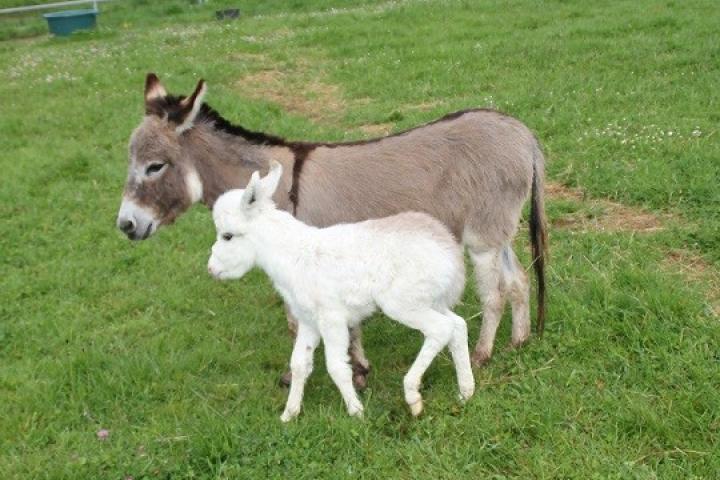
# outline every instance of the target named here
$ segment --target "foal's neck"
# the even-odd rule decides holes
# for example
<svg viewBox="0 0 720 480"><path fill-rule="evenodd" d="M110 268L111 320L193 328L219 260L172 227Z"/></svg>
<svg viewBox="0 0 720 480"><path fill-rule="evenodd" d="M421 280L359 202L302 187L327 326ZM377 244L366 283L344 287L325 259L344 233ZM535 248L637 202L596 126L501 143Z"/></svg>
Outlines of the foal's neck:
<svg viewBox="0 0 720 480"><path fill-rule="evenodd" d="M298 278L298 271L304 270L304 265L313 256L319 241L318 228L304 224L287 212L273 208L273 211L263 212L262 220L258 221L251 234L257 253L257 263L272 279L276 285L282 285L286 288L292 288L293 280Z"/></svg>

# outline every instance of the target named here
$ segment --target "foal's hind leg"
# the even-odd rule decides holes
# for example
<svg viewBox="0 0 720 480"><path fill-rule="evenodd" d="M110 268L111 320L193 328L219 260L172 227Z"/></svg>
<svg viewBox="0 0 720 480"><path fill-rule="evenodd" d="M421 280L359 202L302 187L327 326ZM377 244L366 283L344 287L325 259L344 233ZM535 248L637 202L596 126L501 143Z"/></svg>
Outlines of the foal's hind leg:
<svg viewBox="0 0 720 480"><path fill-rule="evenodd" d="M385 313L399 322L410 327L421 331L425 336L425 340L416 359L405 376L403 382L406 400L413 416L419 416L423 409L422 397L419 391L421 386L422 376L439 352L452 340L455 333L456 325L454 319L431 309L413 311L391 310L383 309ZM456 353L460 351L456 348Z"/></svg>
<svg viewBox="0 0 720 480"><path fill-rule="evenodd" d="M461 401L466 401L473 395L475 388L475 384L470 361L468 344L467 325L464 319L448 309L446 316L450 317L454 323L454 331L449 343L449 348L455 366Z"/></svg>

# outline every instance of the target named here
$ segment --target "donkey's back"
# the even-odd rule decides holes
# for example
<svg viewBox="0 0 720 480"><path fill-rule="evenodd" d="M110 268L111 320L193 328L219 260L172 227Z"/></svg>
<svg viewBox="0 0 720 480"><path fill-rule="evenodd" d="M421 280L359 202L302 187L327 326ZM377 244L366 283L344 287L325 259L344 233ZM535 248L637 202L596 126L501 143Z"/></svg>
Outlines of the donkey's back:
<svg viewBox="0 0 720 480"><path fill-rule="evenodd" d="M403 133L369 141L320 145L311 152L303 167L297 216L312 224L321 226L381 217L405 211L424 211L439 219L460 239L468 226L486 246L498 247L504 245L515 234L521 208L530 193L535 157L539 147L531 131L516 119L490 110L470 110L449 115L439 120Z"/></svg>

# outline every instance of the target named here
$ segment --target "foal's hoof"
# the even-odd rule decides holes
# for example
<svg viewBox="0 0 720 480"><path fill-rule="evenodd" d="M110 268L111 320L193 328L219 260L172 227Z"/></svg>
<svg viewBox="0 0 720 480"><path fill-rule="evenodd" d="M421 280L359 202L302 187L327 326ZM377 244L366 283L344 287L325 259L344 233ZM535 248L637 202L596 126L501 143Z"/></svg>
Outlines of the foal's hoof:
<svg viewBox="0 0 720 480"><path fill-rule="evenodd" d="M477 368L484 367L490 361L491 355L484 352L479 352L475 351L471 358L473 368L474 367L479 367Z"/></svg>
<svg viewBox="0 0 720 480"><path fill-rule="evenodd" d="M361 403L357 402L359 403L348 406L348 414L352 417L358 418L362 419L364 414L364 409Z"/></svg>
<svg viewBox="0 0 720 480"><path fill-rule="evenodd" d="M422 413L423 409L424 408L422 399L421 399L416 402L412 404L409 405L413 417L417 417Z"/></svg>
<svg viewBox="0 0 720 480"><path fill-rule="evenodd" d="M460 387L459 399L461 403L465 403L466 402L473 396L475 389L474 383L472 384L471 384Z"/></svg>
<svg viewBox="0 0 720 480"><path fill-rule="evenodd" d="M279 384L284 387L288 387L291 385L292 375L291 371L288 371L283 374L279 380Z"/></svg>
<svg viewBox="0 0 720 480"><path fill-rule="evenodd" d="M280 419L283 423L287 423L291 421L297 417L299 413L299 409L290 409L290 410L286 408L286 409L281 416Z"/></svg>

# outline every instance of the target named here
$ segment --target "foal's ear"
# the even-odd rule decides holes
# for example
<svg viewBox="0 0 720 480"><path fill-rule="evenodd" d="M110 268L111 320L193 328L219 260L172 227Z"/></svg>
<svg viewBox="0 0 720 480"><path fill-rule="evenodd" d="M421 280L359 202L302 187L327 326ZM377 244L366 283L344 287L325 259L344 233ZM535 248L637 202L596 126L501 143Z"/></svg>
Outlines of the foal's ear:
<svg viewBox="0 0 720 480"><path fill-rule="evenodd" d="M261 180L262 186L262 194L263 198L271 199L277 188L282 175L282 167L280 163L273 160L271 163L269 171L267 175Z"/></svg>
<svg viewBox="0 0 720 480"><path fill-rule="evenodd" d="M156 74L152 73L148 73L146 77L145 86L144 96L146 105L157 99L166 97L167 93Z"/></svg>
<svg viewBox="0 0 720 480"><path fill-rule="evenodd" d="M192 95L181 100L179 104L180 108L179 117L179 124L175 129L177 133L181 133L191 128L202 106L204 97L207 91L206 83L201 79L198 83Z"/></svg>
<svg viewBox="0 0 720 480"><path fill-rule="evenodd" d="M247 185L243 193L241 200L241 208L246 209L251 207L257 202L258 198L259 191L261 187L260 182L259 172L255 171L252 175L250 180Z"/></svg>

